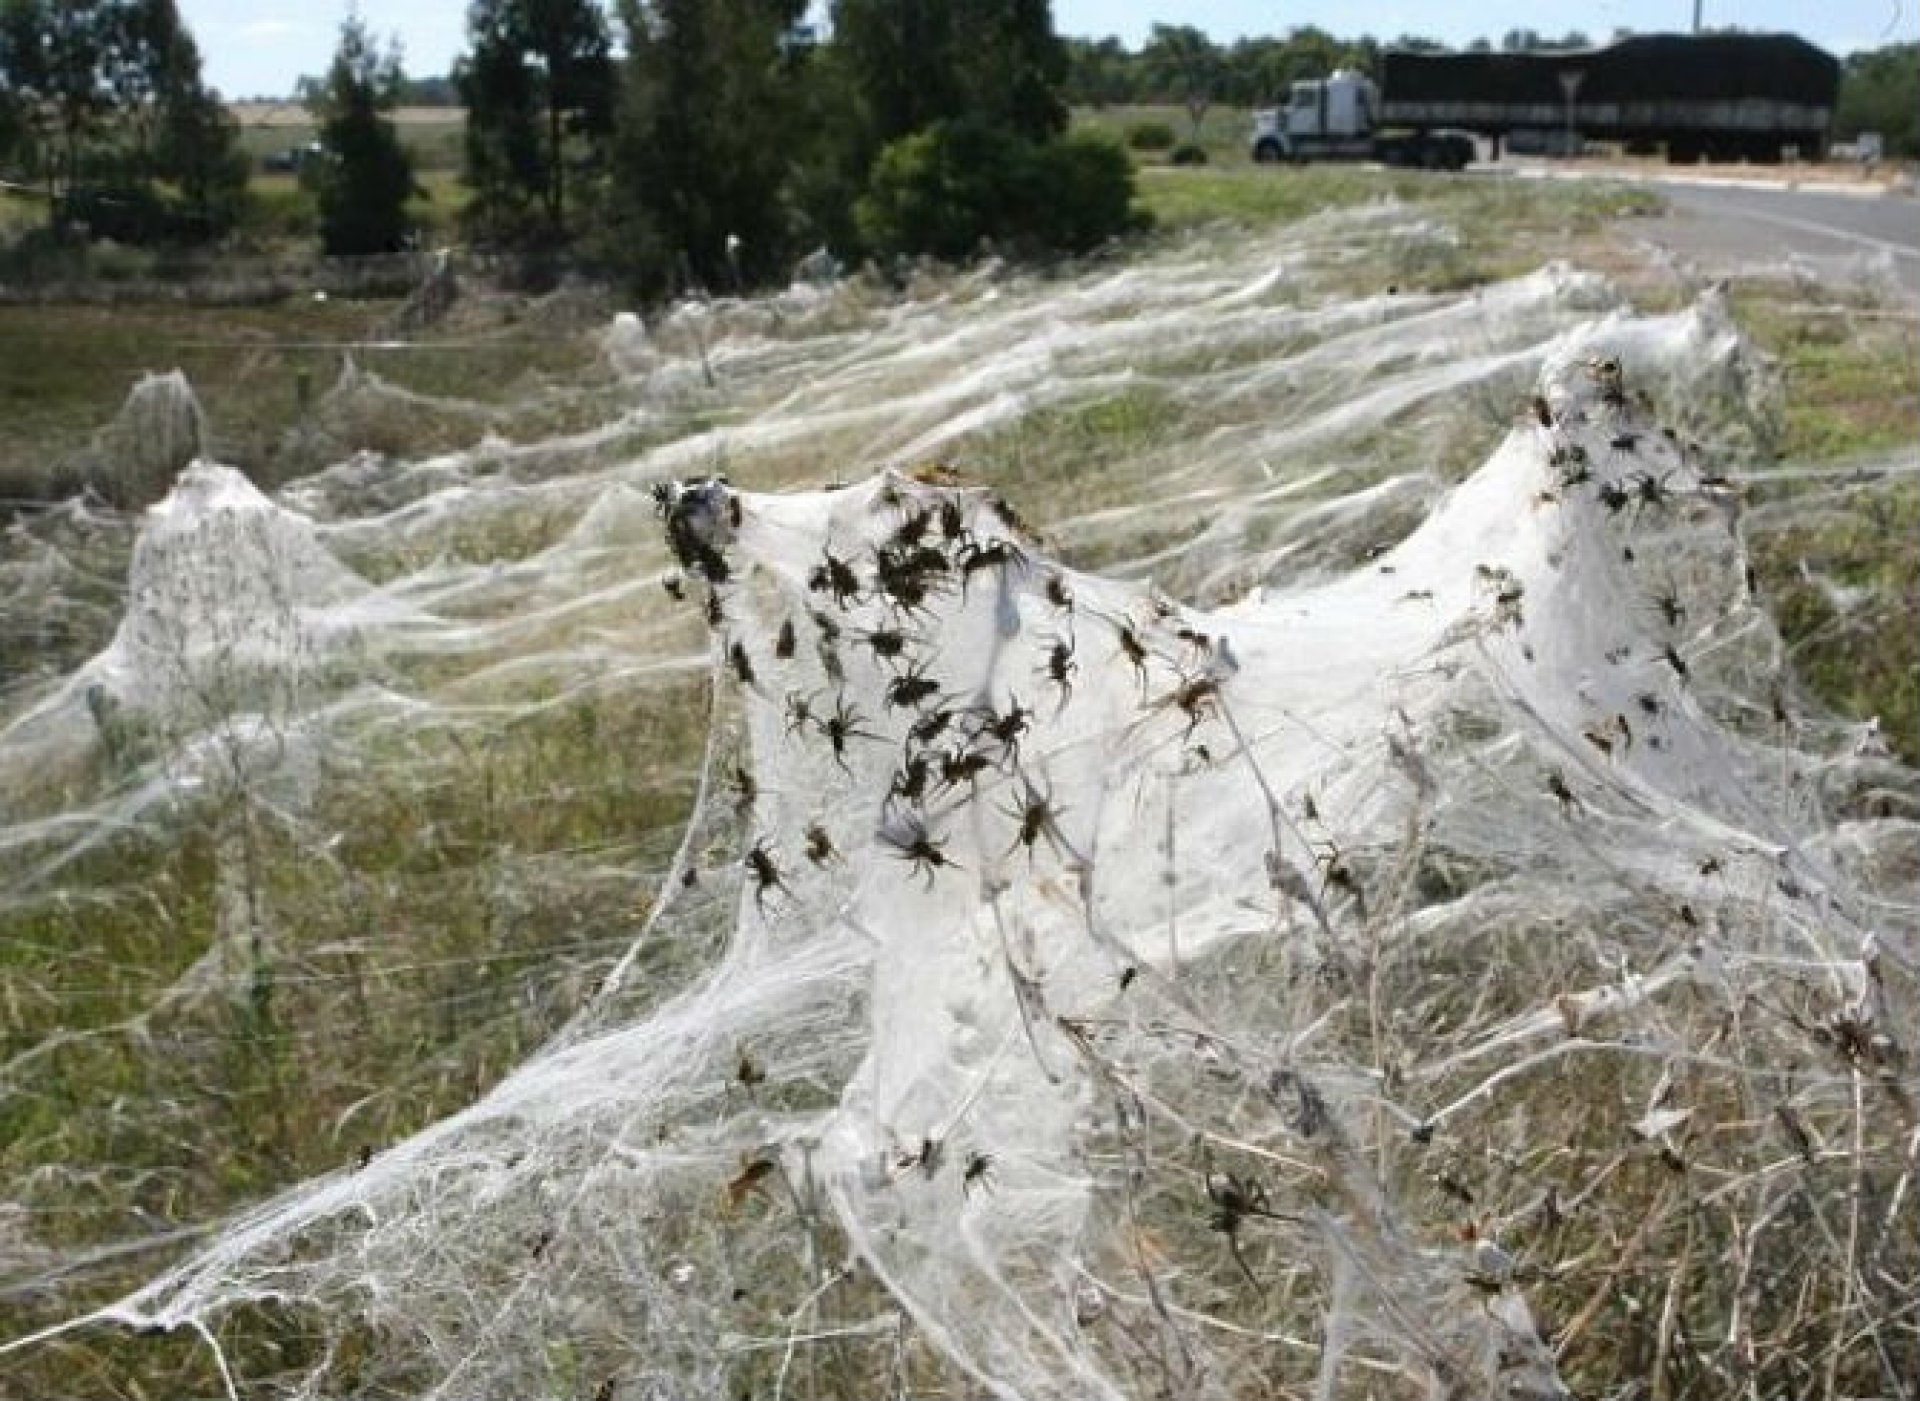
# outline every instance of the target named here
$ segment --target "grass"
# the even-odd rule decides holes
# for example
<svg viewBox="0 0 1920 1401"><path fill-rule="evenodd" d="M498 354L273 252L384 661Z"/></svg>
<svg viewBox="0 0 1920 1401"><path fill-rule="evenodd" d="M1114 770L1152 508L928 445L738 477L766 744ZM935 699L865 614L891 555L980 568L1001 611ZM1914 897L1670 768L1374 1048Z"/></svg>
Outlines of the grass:
<svg viewBox="0 0 1920 1401"><path fill-rule="evenodd" d="M55 1244L121 1238L152 1220L207 1220L302 1176L341 1168L480 1093L575 1008L648 907L651 875L690 795L684 760L698 746L706 712L696 684L600 688L552 701L539 683L462 702L543 702L500 724L428 726L400 738L356 737L353 762L328 763L309 824L294 830L240 797L98 851L65 884L84 898L16 900L0 911L0 978L9 1010L0 1056L72 1033L0 1112L0 1169L8 1181L47 1182L70 1166L114 1165L43 1189L35 1234ZM321 392L339 363L331 342L366 340L393 315L395 302L291 299L269 307L0 308L0 492L82 447L142 370L186 368L207 406L219 455L269 475L283 434L302 419L300 377ZM1333 167L1232 169L1225 158L1204 170L1142 170L1145 195L1177 238L1210 223L1253 229L1383 197L1421 205L1460 236L1405 244L1385 264L1340 274L1335 291L1467 286L1603 240L1608 220L1647 208L1647 197L1619 187L1533 185ZM1804 679L1827 702L1882 717L1903 745L1917 732L1912 552L1920 500L1902 488L1844 496L1805 524L1759 534L1755 552ZM1735 314L1782 363L1788 395L1783 453L1794 462L1849 462L1920 438L1913 323L1856 303L1740 285ZM1045 408L956 447L957 465L1004 488L1018 505L1086 509L1114 462L1167 451L1209 428L1162 387L1134 386L1107 399ZM361 363L418 392L507 404L522 378L577 379L595 362L590 338L549 332L501 304L469 311L406 350L357 351ZM113 1340L48 1355L39 1390L186 1396L219 1392L204 1347ZM1622 1093L1643 1101L1648 1085L1610 1086L1611 1118L1587 1120L1590 1085L1551 1101L1535 1140L1599 1165L1616 1150ZM1147 1219L1193 1247L1189 1277L1223 1299L1239 1285L1218 1237L1194 1225L1192 1202L1148 1202ZM278 1374L298 1358L303 1327L289 1316L230 1324L243 1372ZM409 456L471 437L473 423L404 415L381 426L378 447ZM1605 1377L1603 1334L1646 1348L1653 1310L1606 1311L1570 1365ZM1544 942L1519 929L1489 943L1515 1009L1532 1005L1531 965ZM1449 973L1444 953L1416 943L1387 971L1411 1006ZM226 990L187 998L123 1032L212 950ZM699 960L667 948L648 949L632 983L665 997ZM1666 1172L1642 1153L1608 1187L1620 1202L1658 1195ZM390 677L398 689L451 694L462 671L447 662ZM109 1294L145 1272L142 1259L101 1271L59 1305ZM1798 568L1805 559L1816 574L1868 592L1871 608L1844 614ZM1563 1321L1586 1303L1592 1273L1554 1281L1544 1295ZM515 558L545 541L463 541L453 555ZM1496 1124L1460 1151L1492 1162L1516 1150ZM236 889L274 939L251 945L233 915ZM1522 1178L1488 1172L1503 1209L1520 1212ZM1500 413L1466 405L1481 443L1504 431ZM1231 979L1245 997L1278 996L1279 976ZM592 1391L581 1361L557 1359L571 1395ZM38 1302L8 1306L7 1333L45 1317ZM1408 1150L1389 1164L1396 1174L1431 1173L1430 1160ZM584 640L622 620L599 615L579 625ZM1263 1277L1282 1263L1259 1245L1249 1247ZM1657 1239L1650 1258L1671 1259L1682 1246ZM127 1112L128 1104L166 1106L151 1120ZM552 421L508 420L530 437Z"/></svg>

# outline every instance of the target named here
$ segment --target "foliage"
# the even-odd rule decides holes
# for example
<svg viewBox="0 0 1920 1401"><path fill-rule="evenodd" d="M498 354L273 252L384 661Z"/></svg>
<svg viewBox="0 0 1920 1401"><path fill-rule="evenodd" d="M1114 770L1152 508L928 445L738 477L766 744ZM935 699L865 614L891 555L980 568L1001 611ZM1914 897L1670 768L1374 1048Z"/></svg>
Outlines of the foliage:
<svg viewBox="0 0 1920 1401"><path fill-rule="evenodd" d="M1169 124L1156 120L1136 122L1129 126L1126 133L1126 143L1129 149L1146 152L1167 151L1177 144L1177 136Z"/></svg>
<svg viewBox="0 0 1920 1401"><path fill-rule="evenodd" d="M199 50L172 0L0 0L0 162L42 185L55 228L81 223L122 240L146 242L162 238L204 239L225 233L238 218L247 176L234 122L202 79Z"/></svg>
<svg viewBox="0 0 1920 1401"><path fill-rule="evenodd" d="M610 187L601 227L603 253L628 281L650 297L694 285L740 290L784 272L797 239L792 207L782 193L789 180L792 152L789 124L799 105L798 85L807 57L784 49L781 41L801 9L793 0L623 0L620 11L628 49L609 161Z"/></svg>
<svg viewBox="0 0 1920 1401"><path fill-rule="evenodd" d="M1141 56L1149 80L1185 106L1192 124L1195 141L1206 113L1223 85L1226 71L1221 52L1204 33L1193 27L1155 24Z"/></svg>
<svg viewBox="0 0 1920 1401"><path fill-rule="evenodd" d="M407 233L406 203L416 188L410 161L387 114L397 103L401 72L397 49L382 51L356 14L344 21L333 62L311 105L327 156L302 172L317 197L323 248L330 255L356 255L398 251L405 246Z"/></svg>
<svg viewBox="0 0 1920 1401"><path fill-rule="evenodd" d="M1031 142L986 122L966 119L938 124L890 145L880 156L857 213L863 233L878 250L891 253L925 253L951 258L968 256L989 240L1043 249L1084 252L1110 237L1139 225L1132 211L1133 184L1130 164L1123 150L1099 135L1084 132L1044 143Z"/></svg>
<svg viewBox="0 0 1920 1401"><path fill-rule="evenodd" d="M1048 0L836 0L832 10L835 45L843 51L847 77L865 105L875 145L884 145L943 120L970 117L1037 142L1066 130L1068 112L1060 93L1067 71L1067 52L1054 34Z"/></svg>
<svg viewBox="0 0 1920 1401"><path fill-rule="evenodd" d="M475 227L496 238L513 238L537 211L544 236L557 239L565 230L569 169L596 163L612 123L613 68L605 19L591 0L474 0L467 19L474 51L458 65L454 79L466 108L465 178L476 194L470 210Z"/></svg>
<svg viewBox="0 0 1920 1401"><path fill-rule="evenodd" d="M1836 138L1848 142L1864 131L1878 131L1884 138L1887 155L1911 158L1920 155L1920 43L1905 43L1850 54L1844 62L1834 128Z"/></svg>
<svg viewBox="0 0 1920 1401"><path fill-rule="evenodd" d="M1207 164L1208 156L1204 147L1194 142L1187 142L1179 145L1169 154L1169 164L1176 166L1198 166Z"/></svg>

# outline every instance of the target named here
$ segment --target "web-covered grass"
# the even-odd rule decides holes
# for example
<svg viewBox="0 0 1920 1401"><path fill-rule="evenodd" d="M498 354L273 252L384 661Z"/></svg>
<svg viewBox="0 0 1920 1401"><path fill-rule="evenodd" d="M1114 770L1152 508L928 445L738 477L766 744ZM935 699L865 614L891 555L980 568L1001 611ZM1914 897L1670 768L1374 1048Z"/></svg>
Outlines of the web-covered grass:
<svg viewBox="0 0 1920 1401"><path fill-rule="evenodd" d="M6 557L15 599L40 578L73 660L10 682L0 773L5 813L7 1307L20 1317L0 1366L109 1395L132 1377L248 1394L507 1396L1067 1396L1904 1395L1914 1371L1915 783L1865 732L1809 713L1748 571L1739 482L1774 431L1775 383L1713 295L1667 317L1635 316L1600 278L1560 266L1464 293L1404 288L1330 300L1322 288L1445 229L1385 205L1043 284L986 272L895 301L863 288L683 311L665 327L609 333L634 406L609 428L422 459L343 461L269 500L219 468L197 467L142 528L77 510L35 524Z"/></svg>

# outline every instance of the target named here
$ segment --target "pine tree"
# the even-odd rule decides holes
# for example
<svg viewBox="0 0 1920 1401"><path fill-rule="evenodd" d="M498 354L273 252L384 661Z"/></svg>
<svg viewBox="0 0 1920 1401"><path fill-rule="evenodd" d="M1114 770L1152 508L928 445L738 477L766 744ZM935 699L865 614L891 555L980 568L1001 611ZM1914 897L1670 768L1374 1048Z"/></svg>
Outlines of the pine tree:
<svg viewBox="0 0 1920 1401"><path fill-rule="evenodd" d="M797 0L623 0L621 11L628 49L612 152L607 250L644 292L655 294L691 283L716 290L739 291L783 270L794 251L796 218L787 194L797 155L791 119L798 107L798 66L807 62L783 43L805 4Z"/></svg>
<svg viewBox="0 0 1920 1401"><path fill-rule="evenodd" d="M398 251L404 246L407 230L405 204L416 191L411 162L386 114L396 105L402 76L397 50L381 51L357 15L351 15L342 26L338 48L311 105L326 158L307 167L318 201L323 248L329 255L354 255Z"/></svg>
<svg viewBox="0 0 1920 1401"><path fill-rule="evenodd" d="M460 65L455 79L467 110L466 179L476 192L474 215L482 227L497 236L511 236L530 210L537 208L551 238L565 231L569 169L576 164L568 149L570 141L584 141L591 161L612 126L613 69L605 20L591 0L473 0L468 21L473 51Z"/></svg>

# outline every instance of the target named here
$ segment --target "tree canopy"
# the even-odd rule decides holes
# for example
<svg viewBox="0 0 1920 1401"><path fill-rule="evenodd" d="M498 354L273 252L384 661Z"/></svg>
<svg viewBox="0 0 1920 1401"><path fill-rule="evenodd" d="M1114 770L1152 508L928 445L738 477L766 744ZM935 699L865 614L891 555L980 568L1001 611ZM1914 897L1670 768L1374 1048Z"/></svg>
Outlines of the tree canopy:
<svg viewBox="0 0 1920 1401"><path fill-rule="evenodd" d="M593 0L473 0L467 21L472 50L458 65L454 80L467 112L464 177L475 193L470 213L477 228L496 237L518 235L536 210L546 238L555 240L565 232L570 175L597 162L612 124L614 75L607 24Z"/></svg>
<svg viewBox="0 0 1920 1401"><path fill-rule="evenodd" d="M344 21L331 66L310 103L325 156L303 171L317 198L323 249L333 256L399 251L405 244L408 229L405 205L416 189L410 160L387 113L396 105L401 81L400 56L393 46L383 50L356 14Z"/></svg>
<svg viewBox="0 0 1920 1401"><path fill-rule="evenodd" d="M44 187L55 226L76 223L130 242L160 237L205 237L224 232L236 219L247 172L234 125L217 94L204 85L198 48L171 0L0 0L0 162Z"/></svg>

